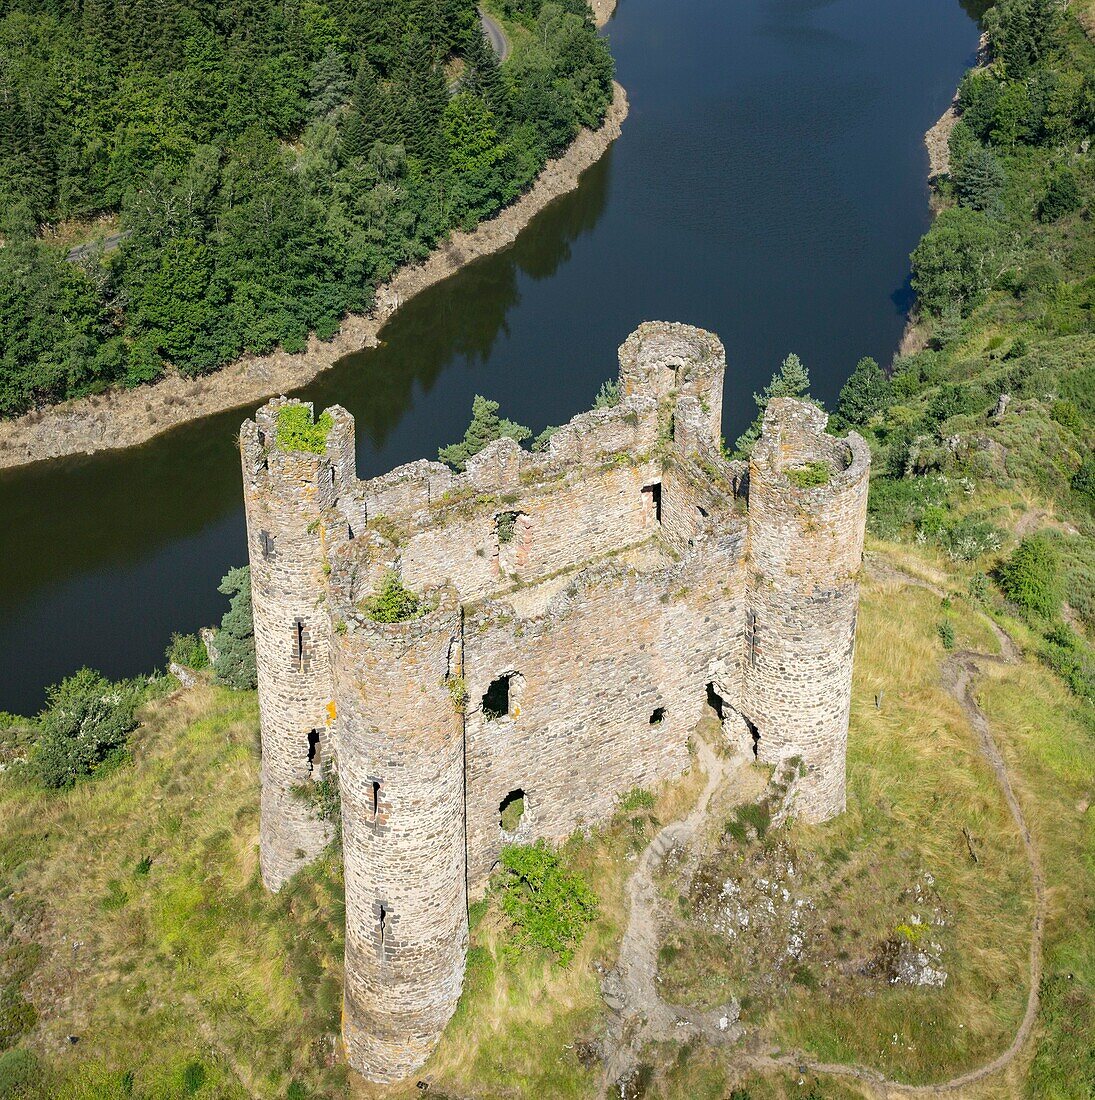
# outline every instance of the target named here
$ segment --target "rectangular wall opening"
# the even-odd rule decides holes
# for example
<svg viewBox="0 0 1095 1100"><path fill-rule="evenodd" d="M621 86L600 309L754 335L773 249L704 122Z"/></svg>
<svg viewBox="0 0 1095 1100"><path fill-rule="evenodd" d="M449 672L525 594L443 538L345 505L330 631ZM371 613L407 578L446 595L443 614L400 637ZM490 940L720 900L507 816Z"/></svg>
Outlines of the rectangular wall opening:
<svg viewBox="0 0 1095 1100"><path fill-rule="evenodd" d="M295 670L299 670L303 668L304 664L305 644L306 638L304 622L298 618L294 623L293 630L293 644L292 665Z"/></svg>
<svg viewBox="0 0 1095 1100"><path fill-rule="evenodd" d="M644 496L644 510L647 514L652 515L656 523L662 523L662 485L659 481L650 485L643 487L642 492Z"/></svg>
<svg viewBox="0 0 1095 1100"><path fill-rule="evenodd" d="M313 771L316 765L322 763L322 755L321 732L317 729L313 729L308 732L307 739L308 748L307 755L307 760L309 771Z"/></svg>
<svg viewBox="0 0 1095 1100"><path fill-rule="evenodd" d="M371 789L371 810L374 821L375 821L379 812L379 799L381 783L377 780L375 780L370 783Z"/></svg>

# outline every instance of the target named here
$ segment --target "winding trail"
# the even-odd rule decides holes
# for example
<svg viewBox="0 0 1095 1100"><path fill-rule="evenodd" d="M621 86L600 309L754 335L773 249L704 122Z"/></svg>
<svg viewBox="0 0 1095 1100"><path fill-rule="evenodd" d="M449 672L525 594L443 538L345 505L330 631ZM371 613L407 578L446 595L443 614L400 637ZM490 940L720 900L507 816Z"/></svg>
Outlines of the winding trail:
<svg viewBox="0 0 1095 1100"><path fill-rule="evenodd" d="M660 944L659 915L662 903L653 875L671 847L685 845L706 822L711 801L718 788L731 781L746 759L740 754L729 760L718 756L702 737L696 736L697 754L708 779L693 809L684 819L668 824L659 831L643 851L628 886L630 905L628 924L621 943L619 962L605 982L605 1000L614 1011L603 1072L603 1086L625 1096L623 1082L637 1068L643 1047L651 1041L669 1038L691 1038L701 1033L711 1041L724 1043L740 1039L736 1005L706 1013L672 1006L662 999L656 986L657 961Z"/></svg>
<svg viewBox="0 0 1095 1100"><path fill-rule="evenodd" d="M652 874L670 847L686 842L705 823L713 793L734 774L743 760L721 761L702 739L697 738L700 759L707 773L707 783L694 808L684 820L665 826L644 850L629 884L631 910L613 983L606 982L605 999L614 1013L605 1065L605 1083L623 1097L626 1076L636 1068L644 1043L673 1036L690 1038L700 1033L717 1042L735 1041L742 1031L728 1015L694 1013L664 1003L656 987L659 898ZM738 1067L762 1070L791 1070L853 1079L864 1084L878 1097L949 1094L990 1077L1009 1067L1026 1045L1037 1019L1047 903L1045 877L1037 851L1003 757L974 693L983 663L1016 665L1022 654L1009 635L990 618L989 623L1001 646L1000 656L963 649L948 656L941 668L942 685L959 704L977 735L979 749L993 771L1020 836L1030 868L1034 900L1029 957L1029 988L1025 1014L1008 1048L987 1063L942 1082L923 1085L908 1085L862 1065L823 1062L801 1052L735 1052L731 1058ZM942 598L944 590L870 554L865 565L872 578L924 588Z"/></svg>

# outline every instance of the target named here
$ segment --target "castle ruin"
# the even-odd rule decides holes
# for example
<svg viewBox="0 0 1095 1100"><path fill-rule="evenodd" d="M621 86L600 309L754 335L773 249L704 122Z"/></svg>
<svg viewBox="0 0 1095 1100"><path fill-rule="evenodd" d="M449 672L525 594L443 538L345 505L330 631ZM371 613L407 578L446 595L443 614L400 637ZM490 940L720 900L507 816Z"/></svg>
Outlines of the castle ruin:
<svg viewBox="0 0 1095 1100"><path fill-rule="evenodd" d="M725 352L715 336L690 326L647 322L620 347L619 405L581 414L555 433L543 453L529 453L507 438L491 443L458 474L438 462L418 461L368 481L356 478L353 418L336 405L321 454L284 449L276 438L284 397L267 403L241 432L262 731L261 870L274 891L325 848L332 834L299 790L333 761L339 775L346 892L344 1040L351 1065L375 1081L398 1081L423 1065L455 1008L461 991L468 935L468 901L482 894L504 843L565 839L577 827L611 817L620 793L680 775L689 765L687 738L707 705L716 709L727 735L764 763L800 757L803 769L794 811L807 821L822 822L843 810L852 663L869 468L869 450L859 435L828 436L825 413L807 401L773 399L749 464L727 461L720 450ZM366 608L391 571L425 601L426 612L401 623L374 622ZM511 804L525 807L516 823L504 813Z"/></svg>

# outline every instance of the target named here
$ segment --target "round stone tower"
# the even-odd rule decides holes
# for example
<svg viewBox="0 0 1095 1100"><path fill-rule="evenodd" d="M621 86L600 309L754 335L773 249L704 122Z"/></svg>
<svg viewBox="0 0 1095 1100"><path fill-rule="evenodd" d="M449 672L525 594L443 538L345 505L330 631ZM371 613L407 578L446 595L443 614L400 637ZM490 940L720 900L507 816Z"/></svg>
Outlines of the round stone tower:
<svg viewBox="0 0 1095 1100"><path fill-rule="evenodd" d="M337 555L331 580L332 654L339 709L339 762L346 892L346 954L343 1034L350 1065L373 1081L390 1082L404 1078L424 1064L456 1007L462 986L468 935L465 829L463 716L450 691L450 679L461 673L461 609L454 589L436 590L424 597L437 605L419 618L388 624L374 622L361 612L362 585L379 580L377 569L360 570L348 553Z"/></svg>
<svg viewBox="0 0 1095 1100"><path fill-rule="evenodd" d="M328 619L323 605L326 557L333 544L347 540L347 526L333 510L343 481L353 474L353 420L343 408L328 409L331 421L323 453L288 449L278 441L279 412L302 403L281 398L268 403L242 428L240 436L254 619L262 744L260 862L264 884L275 891L302 866L319 854L330 840L330 826L317 818L298 789L310 779L319 779L332 754L334 707L328 640Z"/></svg>
<svg viewBox="0 0 1095 1100"><path fill-rule="evenodd" d="M801 756L805 768L795 809L804 820L820 822L845 810L845 764L859 576L862 560L870 455L865 441L853 432L844 440L825 434L827 414L809 403L781 397L768 403L762 433L750 460L748 500L748 569L742 711L753 725L758 759L773 763L790 756Z"/></svg>

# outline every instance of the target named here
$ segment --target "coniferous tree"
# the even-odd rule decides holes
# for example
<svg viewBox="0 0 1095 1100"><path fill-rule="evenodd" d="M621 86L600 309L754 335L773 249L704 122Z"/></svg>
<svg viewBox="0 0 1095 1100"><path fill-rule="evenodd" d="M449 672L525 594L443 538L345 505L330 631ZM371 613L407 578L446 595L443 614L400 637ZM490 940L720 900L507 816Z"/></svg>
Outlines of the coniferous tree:
<svg viewBox="0 0 1095 1100"><path fill-rule="evenodd" d="M791 353L785 359L767 387L760 394L754 393L754 400L759 410L754 421L735 443L736 454L740 457L747 458L761 433L764 415L770 400L776 397L793 397L809 399L810 382L808 372L801 360L796 354Z"/></svg>

